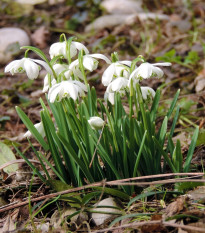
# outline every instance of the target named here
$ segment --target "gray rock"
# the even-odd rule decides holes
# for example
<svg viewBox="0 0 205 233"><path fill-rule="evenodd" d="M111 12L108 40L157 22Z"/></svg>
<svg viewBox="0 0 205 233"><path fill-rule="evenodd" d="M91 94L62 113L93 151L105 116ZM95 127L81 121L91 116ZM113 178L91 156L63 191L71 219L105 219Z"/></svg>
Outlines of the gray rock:
<svg viewBox="0 0 205 233"><path fill-rule="evenodd" d="M138 12L142 12L143 11L141 7L142 3L141 0L108 0L104 0L101 4L102 7L105 8L106 11L111 14L133 14Z"/></svg>
<svg viewBox="0 0 205 233"><path fill-rule="evenodd" d="M108 15L102 16L93 21L93 22L85 27L85 32L93 31L97 31L101 30L105 28L112 28L116 26L124 24L127 25L131 25L135 23L138 18L141 21L147 20L149 19L154 20L157 18L160 20L169 20L169 16L163 14L147 13L141 12L143 13L127 14L120 14Z"/></svg>
<svg viewBox="0 0 205 233"><path fill-rule="evenodd" d="M1 29L0 30L0 64L6 64L10 61L12 60L13 56L19 54L20 52L20 47L23 46L30 45L30 41L29 37L25 31L19 28L6 27Z"/></svg>
<svg viewBox="0 0 205 233"><path fill-rule="evenodd" d="M135 22L136 16L135 14L129 15L119 15L115 14L117 15L108 15L102 16L98 18L93 22L85 27L85 32L88 32L93 30L96 31L101 30L105 28L112 28L121 24L131 24Z"/></svg>

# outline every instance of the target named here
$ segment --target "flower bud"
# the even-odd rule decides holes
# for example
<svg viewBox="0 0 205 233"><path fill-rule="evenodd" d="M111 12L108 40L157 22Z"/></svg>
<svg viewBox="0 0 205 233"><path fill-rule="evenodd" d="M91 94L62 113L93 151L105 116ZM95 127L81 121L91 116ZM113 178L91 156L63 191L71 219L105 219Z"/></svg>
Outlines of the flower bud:
<svg viewBox="0 0 205 233"><path fill-rule="evenodd" d="M105 122L105 121L100 118L101 117L93 116L95 117L91 117L88 121L89 125L90 123L91 128L95 130L99 130L102 129Z"/></svg>

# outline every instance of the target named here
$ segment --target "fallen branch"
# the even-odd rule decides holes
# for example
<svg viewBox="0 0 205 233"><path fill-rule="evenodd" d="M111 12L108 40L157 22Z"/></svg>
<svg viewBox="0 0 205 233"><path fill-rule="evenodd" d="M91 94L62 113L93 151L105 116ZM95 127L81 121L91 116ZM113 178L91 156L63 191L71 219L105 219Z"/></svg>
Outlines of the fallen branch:
<svg viewBox="0 0 205 233"><path fill-rule="evenodd" d="M172 179L156 181L148 182L139 182L127 183L127 181L150 179L162 177L175 176L188 176L186 175L192 176L196 176L196 175L200 177L204 175L204 173L171 173L169 174L152 175L148 176L137 177L126 179L111 181L103 181L86 185L79 187L50 194L41 196L36 198L31 198L30 202L34 202L41 201L39 200L49 199L55 197L59 195L67 194L72 192L76 192L95 187L105 186L105 185L109 186L128 185L136 185L138 186L147 185L164 184L182 182L205 182L205 179L178 179ZM25 199L24 200L26 201L20 202L10 203L10 204L3 206L0 207L0 213L6 211L26 205L29 203L29 200Z"/></svg>

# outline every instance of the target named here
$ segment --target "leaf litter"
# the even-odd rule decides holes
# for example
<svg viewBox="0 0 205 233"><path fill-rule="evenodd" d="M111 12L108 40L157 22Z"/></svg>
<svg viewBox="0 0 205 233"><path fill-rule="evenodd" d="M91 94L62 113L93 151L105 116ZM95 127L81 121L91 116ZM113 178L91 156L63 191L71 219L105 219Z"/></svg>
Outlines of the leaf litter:
<svg viewBox="0 0 205 233"><path fill-rule="evenodd" d="M24 28L31 36L32 43L40 46L47 54L49 45L57 41L60 32L65 32L69 35L80 35L79 39L84 38L88 46L95 46L95 52L103 51L108 54L116 49L123 59L132 58L138 53L148 57L148 61L154 61L163 60L166 56L173 64L171 72L165 70L166 78L162 80L154 80L152 86L156 88L165 83L164 99L168 99L180 87L182 95L189 97L185 101L188 105L193 96L194 102L192 111L182 112L182 118L174 135L182 141L186 142L191 131L192 123L200 125L201 137L193 157L192 172L203 171L204 137L204 107L205 101L203 97L204 93L204 56L205 52L204 27L205 4L201 1L168 1L164 0L156 1L150 5L149 1L143 1L143 5L153 14L164 14L171 19L167 22L154 19L143 20L137 17L127 25L114 25L110 28L101 28L98 32L89 34L84 32L84 27L94 19L106 13L95 4L91 13L89 4L79 0L77 4L70 5L63 1L39 4L34 6L34 11L26 18L27 13L13 7L11 3L3 0L1 4L1 27L13 25ZM80 222L72 224L64 218L65 224L61 225L58 220L54 220L52 216L54 212L64 208L66 214L61 214L67 216L66 211L68 203L60 200L57 206L52 204L32 219L27 205L8 211L2 212L0 224L2 232L23 229L27 222L27 229L33 229L32 221L41 232L66 232L69 228L73 231L96 232L103 232L107 229L113 232L137 231L146 232L169 232L174 230L180 232L205 232L204 219L205 198L203 182L193 183L190 178L189 185L181 186L184 191L184 195L155 195L141 199L135 202L127 209L124 201L124 215L143 213L148 215L125 218L116 223L112 228L108 228L110 221L99 227L95 226L91 219L85 219ZM36 92L42 85L42 79L35 80L28 89L23 86L27 83L24 75L19 75L12 77L3 74L4 66L1 66L0 71L1 75L0 80L0 126L1 130L0 139L3 143L10 146L12 141L21 142L21 149L25 151L29 159L37 159L31 151L27 141L20 137L26 130L25 126L20 122L14 109L15 105L21 105L30 116L34 123L39 121L39 109L38 100L40 93ZM20 168L21 179L16 171L10 178L2 171L1 189L2 207L6 206L4 202L18 203L28 197L30 183L33 182L33 187L30 194L31 198L40 197L51 192L46 186L41 186L41 182L33 175L31 170L22 162ZM79 11L87 11L89 16L80 23L76 23L76 28L71 28L72 16ZM97 88L99 96L104 92L97 77L90 81ZM166 184L162 186L167 190L175 190L175 184ZM27 112L27 105L32 105L32 112ZM184 146L184 158L187 152L187 142ZM39 201L35 201L32 206L38 208ZM138 196L142 191L144 187L150 187L142 185L139 190ZM53 229L54 224L58 224L59 231ZM38 143L34 142L35 147L41 150ZM156 192L159 187L151 185ZM93 199L91 206L98 200ZM21 20L15 21L21 14ZM164 100L163 108L167 108ZM101 70L99 68L99 77Z"/></svg>

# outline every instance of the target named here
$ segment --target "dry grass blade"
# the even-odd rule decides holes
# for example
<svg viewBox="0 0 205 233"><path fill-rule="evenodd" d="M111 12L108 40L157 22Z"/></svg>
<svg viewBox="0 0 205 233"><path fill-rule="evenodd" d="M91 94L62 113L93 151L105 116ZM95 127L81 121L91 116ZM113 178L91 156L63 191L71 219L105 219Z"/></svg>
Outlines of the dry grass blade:
<svg viewBox="0 0 205 233"><path fill-rule="evenodd" d="M34 202L55 197L59 195L68 194L68 193L81 191L85 189L102 186L103 187L106 185L112 186L121 185L138 185L140 186L145 185L164 184L180 182L205 182L205 179L175 179L169 180L171 179L166 180L149 182L126 183L126 181L138 180L142 179L146 179L173 176L188 176L186 175L192 176L196 176L196 175L200 177L204 175L204 173L169 173L171 174L154 175L138 177L127 179L118 180L105 182L105 181L95 183L71 189L58 192L46 195L31 199L32 200L29 201ZM7 205L3 206L0 207L0 213L3 212L7 211L11 209L17 208L24 205L26 205L30 202L26 199L24 199L25 201L17 203L11 203Z"/></svg>

